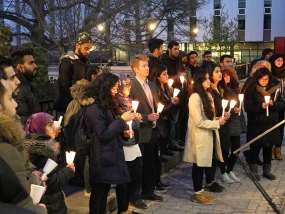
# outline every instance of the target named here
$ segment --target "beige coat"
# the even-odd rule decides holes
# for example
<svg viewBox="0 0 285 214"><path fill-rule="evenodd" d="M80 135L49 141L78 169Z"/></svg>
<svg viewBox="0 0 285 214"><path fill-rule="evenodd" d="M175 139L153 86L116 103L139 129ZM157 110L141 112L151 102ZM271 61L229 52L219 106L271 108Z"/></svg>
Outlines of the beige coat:
<svg viewBox="0 0 285 214"><path fill-rule="evenodd" d="M216 134L215 153L215 157L222 162L223 162L222 154L220 145L220 141L218 129L220 128L219 120L208 120L203 112L203 108L202 101L200 97L197 93L191 95L189 102L189 110L188 127L186 136L185 141L185 146L183 160L192 163L196 163L200 167L212 167L213 147L214 146L213 139L213 135L212 131L214 130Z"/></svg>

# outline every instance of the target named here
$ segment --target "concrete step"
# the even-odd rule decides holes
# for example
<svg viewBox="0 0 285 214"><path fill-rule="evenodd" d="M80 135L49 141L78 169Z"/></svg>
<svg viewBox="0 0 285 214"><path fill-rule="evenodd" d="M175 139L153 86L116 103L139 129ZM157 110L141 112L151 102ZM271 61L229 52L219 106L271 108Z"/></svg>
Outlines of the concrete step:
<svg viewBox="0 0 285 214"><path fill-rule="evenodd" d="M89 197L84 195L86 194L85 193L84 188L71 185L68 184L63 187L63 189L67 197L66 203L68 208L68 214L88 214L89 212ZM167 172L168 171L182 160L183 152L174 151L174 156L163 156L168 159L170 160L167 162L163 163L163 172ZM115 191L114 187L113 185L109 193L108 200L106 209L106 213L109 213L116 214L117 203ZM135 211L141 213L144 211L131 206L129 206L129 210ZM145 201L145 202L148 206L149 207L158 202L149 201Z"/></svg>

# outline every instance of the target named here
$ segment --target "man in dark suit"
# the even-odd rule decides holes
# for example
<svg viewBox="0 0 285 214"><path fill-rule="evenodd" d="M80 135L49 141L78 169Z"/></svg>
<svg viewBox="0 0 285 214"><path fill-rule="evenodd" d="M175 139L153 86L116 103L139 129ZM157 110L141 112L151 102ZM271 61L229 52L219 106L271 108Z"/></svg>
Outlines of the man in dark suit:
<svg viewBox="0 0 285 214"><path fill-rule="evenodd" d="M134 100L138 100L139 103L137 111L142 115L142 121L140 125L139 132L139 144L142 154L142 187L141 198L147 200L162 201L163 197L154 194L154 188L156 168L156 158L158 154L158 141L156 123L159 117L159 114L154 112L157 110L158 98L157 92L154 82L148 81L147 76L149 75L149 71L148 62L149 58L144 55L137 55L131 59L130 64L132 69L135 74L135 78L132 82L132 87L130 91L130 98Z"/></svg>

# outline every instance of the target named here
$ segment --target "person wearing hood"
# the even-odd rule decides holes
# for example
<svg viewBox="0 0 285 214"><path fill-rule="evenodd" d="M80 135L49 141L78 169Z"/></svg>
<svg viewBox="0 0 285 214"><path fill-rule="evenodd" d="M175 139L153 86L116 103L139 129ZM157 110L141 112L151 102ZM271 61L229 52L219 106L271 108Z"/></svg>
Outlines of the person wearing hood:
<svg viewBox="0 0 285 214"><path fill-rule="evenodd" d="M60 109L63 112L65 112L68 105L72 100L70 92L70 87L76 83L79 80L83 79L85 74L85 68L88 61L86 57L90 54L90 50L92 47L92 40L90 34L83 32L78 35L77 39L75 51L69 51L64 55L60 58L59 75L58 82L61 94L61 98L60 103L61 104Z"/></svg>
<svg viewBox="0 0 285 214"><path fill-rule="evenodd" d="M39 169L43 169L48 159L52 159L53 161L58 162L58 155L60 152L59 143L55 141L56 133L54 127L53 116L43 112L39 112L30 116L27 121L25 128L25 132L29 134L23 143L28 152L30 159L31 163ZM41 197L41 202L45 204L48 211L48 213L67 214L67 207L65 203L65 195L61 189L62 185L66 184L74 175L75 168L73 163L66 166L58 166L51 172L47 176L48 178L46 182L47 187L45 194Z"/></svg>
<svg viewBox="0 0 285 214"><path fill-rule="evenodd" d="M280 92L284 102L285 100L285 70L284 65L285 67L284 60L284 55L277 53L276 53L269 58L269 62L271 63L271 71L272 75L276 77L280 82L281 83ZM279 125L279 130L281 137L281 139L279 143L275 145L275 146L272 150L272 159L282 160L283 158L282 154L281 153L281 147L283 139L284 133L284 125L283 123L280 127ZM279 122L285 119L284 116L284 109L281 109L278 113L278 122Z"/></svg>
<svg viewBox="0 0 285 214"><path fill-rule="evenodd" d="M34 205L33 201L29 194L30 190L30 186L27 179L27 174L25 164L23 158L16 147L22 144L22 142L25 137L25 133L20 122L16 116L16 110L17 104L12 97L12 88L6 80L2 79L0 81L0 143L0 156L9 166L16 177L20 184L24 189L20 188L22 190L14 192L11 188L11 192L1 191L1 195L3 198L3 194L7 194L4 203L12 203L19 207L26 209L39 214L47 213L44 204L40 204ZM13 188L16 188L17 184L15 183ZM13 179L8 177L4 177L6 178ZM1 209L2 213L4 211Z"/></svg>
<svg viewBox="0 0 285 214"><path fill-rule="evenodd" d="M18 71L17 73L20 83L18 87L19 90L18 95L14 98L18 105L17 113L21 118L22 125L25 125L26 121L30 115L41 111L41 107L32 84L33 79L37 72L36 70L38 67L33 56L33 49L26 47L12 47L10 50L10 58L12 61L13 67Z"/></svg>

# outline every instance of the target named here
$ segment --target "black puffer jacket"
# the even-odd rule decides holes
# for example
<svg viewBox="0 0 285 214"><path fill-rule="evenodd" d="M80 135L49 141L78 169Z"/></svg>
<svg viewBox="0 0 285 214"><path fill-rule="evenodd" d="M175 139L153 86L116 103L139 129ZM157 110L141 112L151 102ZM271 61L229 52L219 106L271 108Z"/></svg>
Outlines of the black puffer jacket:
<svg viewBox="0 0 285 214"><path fill-rule="evenodd" d="M28 118L30 116L35 113L41 112L41 108L33 87L31 83L25 77L23 73L19 72L18 73L18 79L19 79L21 83L19 86L19 90L18 94L15 98L15 102L16 101L18 105L17 109L17 113L21 118L21 122L24 126L25 125Z"/></svg>
<svg viewBox="0 0 285 214"><path fill-rule="evenodd" d="M86 57L80 58L72 51L68 51L66 55L63 55L60 59L59 73L59 77L58 81L60 89L61 95L61 109L65 111L68 105L72 100L71 94L70 91L70 87L76 83L76 81L83 79L85 75L85 70L86 64L88 61Z"/></svg>
<svg viewBox="0 0 285 214"><path fill-rule="evenodd" d="M71 168L67 167L57 167L48 175L48 179L46 183L47 187L45 194L42 197L40 202L45 204L49 214L67 214L67 208L65 203L64 194L62 190L61 191L61 186L65 184L74 176L74 172ZM56 157L59 151L54 140L54 139L49 138L49 136L41 134L32 134L23 142L28 151L30 156L31 162L39 169L43 168L48 158L52 159L56 162Z"/></svg>
<svg viewBox="0 0 285 214"><path fill-rule="evenodd" d="M285 105L280 95L278 97L276 102L275 100L273 106L269 106L269 116L266 116L266 109L261 107L264 100L264 96L267 95L266 91L270 94L272 101L274 98L277 87L275 86L269 86L265 92L260 86L257 86L252 89L248 89L245 94L244 104L245 110L247 113L248 122L247 129L247 141L249 141L261 134L278 123L278 111L284 108ZM256 141L251 145L255 146L259 146L274 145L280 142L281 138L278 128L273 130L261 138Z"/></svg>

